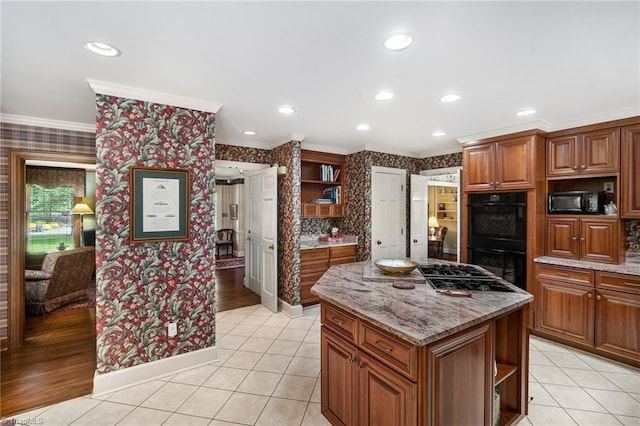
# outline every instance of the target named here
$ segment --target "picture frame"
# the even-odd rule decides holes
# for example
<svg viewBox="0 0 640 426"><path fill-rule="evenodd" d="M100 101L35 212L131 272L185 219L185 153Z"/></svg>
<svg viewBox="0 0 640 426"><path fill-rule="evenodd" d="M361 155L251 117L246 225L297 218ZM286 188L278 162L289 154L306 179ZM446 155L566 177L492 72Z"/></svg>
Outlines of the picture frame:
<svg viewBox="0 0 640 426"><path fill-rule="evenodd" d="M230 212L231 220L238 220L238 204L234 203L233 203L231 204L230 205Z"/></svg>
<svg viewBox="0 0 640 426"><path fill-rule="evenodd" d="M130 169L130 201L129 205L130 215L130 242L138 242L186 241L190 239L190 172L186 169L158 168L133 166Z"/></svg>

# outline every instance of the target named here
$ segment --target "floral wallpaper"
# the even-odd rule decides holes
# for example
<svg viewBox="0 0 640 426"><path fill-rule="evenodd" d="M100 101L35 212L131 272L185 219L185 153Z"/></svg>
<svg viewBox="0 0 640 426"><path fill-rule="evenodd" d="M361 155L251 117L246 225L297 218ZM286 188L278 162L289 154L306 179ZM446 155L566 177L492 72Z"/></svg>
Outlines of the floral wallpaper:
<svg viewBox="0 0 640 426"><path fill-rule="evenodd" d="M270 150L254 148L220 144L216 144L216 159L220 160L267 164L271 164L271 152Z"/></svg>
<svg viewBox="0 0 640 426"><path fill-rule="evenodd" d="M344 234L342 227L342 218L302 218L301 231L302 235L317 235L326 234L330 232L331 228L338 227L340 231L340 233Z"/></svg>
<svg viewBox="0 0 640 426"><path fill-rule="evenodd" d="M640 220L626 220L626 230L628 246L628 253L640 253Z"/></svg>
<svg viewBox="0 0 640 426"><path fill-rule="evenodd" d="M271 153L273 161L281 166L286 166L288 171L286 175L278 176L278 216L279 220L278 231L278 297L290 305L300 304L300 272L301 196L300 174L301 166L299 141L291 141L273 149Z"/></svg>
<svg viewBox="0 0 640 426"><path fill-rule="evenodd" d="M8 298L9 294L8 283L9 244L8 227L9 212L8 185L8 153L10 149L31 150L43 152L71 153L95 155L95 133L68 130L55 129L0 122L0 271L0 341L3 347L8 335Z"/></svg>
<svg viewBox="0 0 640 426"><path fill-rule="evenodd" d="M424 158L415 161L418 163L418 170L428 170L442 168L455 167L462 166L462 152Z"/></svg>
<svg viewBox="0 0 640 426"><path fill-rule="evenodd" d="M101 374L215 345L214 321L215 317L214 241L214 207L213 195L215 188L213 160L215 156L214 134L215 114L98 94L96 129L97 160L96 183L96 237L97 291L96 314L97 342L97 371ZM189 209L191 240L184 242L133 243L129 242L129 168L134 165L167 168L184 168L190 171L191 189ZM177 321L178 333L176 337L167 337L167 323Z"/></svg>

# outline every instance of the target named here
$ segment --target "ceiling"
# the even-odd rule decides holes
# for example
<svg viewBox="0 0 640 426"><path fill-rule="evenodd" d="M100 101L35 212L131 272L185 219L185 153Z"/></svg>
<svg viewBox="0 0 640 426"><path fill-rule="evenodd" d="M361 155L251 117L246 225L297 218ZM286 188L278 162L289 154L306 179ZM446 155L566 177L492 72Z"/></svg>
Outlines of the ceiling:
<svg viewBox="0 0 640 426"><path fill-rule="evenodd" d="M422 157L460 151L460 141L534 127L552 130L640 114L640 2L407 2L195 2L1 2L1 112L5 122L27 117L93 125L95 121L95 97L86 80L91 79L223 104L217 115L216 140L222 143L270 148L291 135L304 135L303 147L345 153L368 149ZM82 48L85 40L108 42L120 48L123 55L113 58L100 57ZM401 30L414 36L414 44L401 51L388 51L383 44L386 37ZM373 99L376 92L390 89L396 97L384 103ZM440 97L450 92L462 94L462 100L449 104L441 103ZM516 117L515 112L527 106L537 109L534 116ZM277 111L282 104L294 105L296 113L286 116ZM357 124L368 122L370 131L356 131ZM434 130L445 130L446 136L432 137ZM256 130L256 136L244 136L243 130Z"/></svg>

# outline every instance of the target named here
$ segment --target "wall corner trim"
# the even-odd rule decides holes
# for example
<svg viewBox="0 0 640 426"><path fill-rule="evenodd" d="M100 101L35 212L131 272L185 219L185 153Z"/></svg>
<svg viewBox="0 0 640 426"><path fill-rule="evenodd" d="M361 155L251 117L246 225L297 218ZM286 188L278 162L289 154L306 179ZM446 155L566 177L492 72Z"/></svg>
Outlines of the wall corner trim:
<svg viewBox="0 0 640 426"><path fill-rule="evenodd" d="M214 346L146 363L104 374L95 374L93 385L93 396L95 397L103 395L149 381L168 374L174 374L219 360L218 352L218 348Z"/></svg>
<svg viewBox="0 0 640 426"><path fill-rule="evenodd" d="M295 305L291 305L281 299L278 299L278 303L281 311L289 316L289 317L294 318L303 317L303 308L301 304Z"/></svg>
<svg viewBox="0 0 640 426"><path fill-rule="evenodd" d="M96 94L101 94L145 101L167 105L208 112L217 113L223 104L171 94L145 89L128 86L91 79L86 79L87 83Z"/></svg>

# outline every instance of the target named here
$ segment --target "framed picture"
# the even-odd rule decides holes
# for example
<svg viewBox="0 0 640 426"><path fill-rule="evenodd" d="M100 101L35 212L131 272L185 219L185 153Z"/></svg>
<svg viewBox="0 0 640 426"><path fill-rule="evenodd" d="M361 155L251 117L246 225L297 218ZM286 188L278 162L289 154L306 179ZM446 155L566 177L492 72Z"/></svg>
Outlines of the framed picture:
<svg viewBox="0 0 640 426"><path fill-rule="evenodd" d="M130 168L130 219L130 241L135 242L185 241L190 239L190 175L188 170L184 169L154 168L135 166Z"/></svg>
<svg viewBox="0 0 640 426"><path fill-rule="evenodd" d="M230 204L230 210L231 220L238 220L238 204Z"/></svg>

